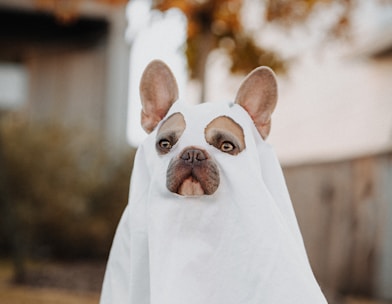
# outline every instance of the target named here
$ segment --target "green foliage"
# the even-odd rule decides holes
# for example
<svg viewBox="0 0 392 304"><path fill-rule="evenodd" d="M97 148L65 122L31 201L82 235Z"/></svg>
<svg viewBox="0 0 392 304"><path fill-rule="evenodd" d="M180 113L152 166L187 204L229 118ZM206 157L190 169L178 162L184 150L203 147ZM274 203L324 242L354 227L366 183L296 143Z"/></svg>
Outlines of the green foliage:
<svg viewBox="0 0 392 304"><path fill-rule="evenodd" d="M67 258L82 257L103 257L108 253L116 225L127 201L129 180L133 159L133 151L129 151L125 155L114 160L109 157L101 142L89 133L77 128L67 128L60 125L44 123L30 123L19 116L9 116L2 119L0 129L2 156L1 165L5 179L3 187L7 193L3 195L8 201L8 214L1 214L0 218L7 216L11 217L15 227L19 231L0 231L0 237L9 241L4 244L6 248L15 232L32 255L54 256Z"/></svg>

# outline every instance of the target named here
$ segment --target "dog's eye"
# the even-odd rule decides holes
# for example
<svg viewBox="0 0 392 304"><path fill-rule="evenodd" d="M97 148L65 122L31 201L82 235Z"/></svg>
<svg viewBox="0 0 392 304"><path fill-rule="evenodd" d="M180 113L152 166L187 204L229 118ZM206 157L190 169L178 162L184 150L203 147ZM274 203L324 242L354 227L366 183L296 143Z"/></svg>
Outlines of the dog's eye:
<svg viewBox="0 0 392 304"><path fill-rule="evenodd" d="M159 147L163 150L170 150L172 147L172 145L170 141L166 139L161 139L163 140L160 140L158 144L159 144Z"/></svg>
<svg viewBox="0 0 392 304"><path fill-rule="evenodd" d="M226 153L233 151L235 148L234 144L232 144L232 143L228 141L225 141L221 144L220 149L223 152L228 152Z"/></svg>

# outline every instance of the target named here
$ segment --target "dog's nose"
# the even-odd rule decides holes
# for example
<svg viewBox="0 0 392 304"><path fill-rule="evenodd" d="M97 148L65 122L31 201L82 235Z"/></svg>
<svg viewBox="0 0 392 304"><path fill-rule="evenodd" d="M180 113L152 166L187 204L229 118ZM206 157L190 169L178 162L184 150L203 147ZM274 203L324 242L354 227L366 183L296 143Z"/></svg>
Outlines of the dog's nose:
<svg viewBox="0 0 392 304"><path fill-rule="evenodd" d="M199 149L192 148L184 151L180 158L189 163L193 163L199 161L197 162L203 161L207 159L205 152Z"/></svg>

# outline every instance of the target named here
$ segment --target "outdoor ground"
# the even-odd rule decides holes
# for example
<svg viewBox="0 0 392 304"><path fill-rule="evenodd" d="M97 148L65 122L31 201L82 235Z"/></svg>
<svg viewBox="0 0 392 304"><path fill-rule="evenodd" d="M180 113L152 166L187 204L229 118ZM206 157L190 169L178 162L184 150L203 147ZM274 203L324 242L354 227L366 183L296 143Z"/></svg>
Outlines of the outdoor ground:
<svg viewBox="0 0 392 304"><path fill-rule="evenodd" d="M4 260L0 262L0 304L98 304L99 300L99 294L104 273L105 266L105 262L86 262L64 263L29 263L28 285L18 285L12 284L12 267L10 262ZM392 302L386 302L348 297L337 303L329 303L332 304L392 304Z"/></svg>
<svg viewBox="0 0 392 304"><path fill-rule="evenodd" d="M12 283L12 267L9 261L0 261L0 304L97 304L99 301L99 294L103 277L105 264L96 262L60 263L36 263L29 265L29 273L27 277L27 285L16 285Z"/></svg>

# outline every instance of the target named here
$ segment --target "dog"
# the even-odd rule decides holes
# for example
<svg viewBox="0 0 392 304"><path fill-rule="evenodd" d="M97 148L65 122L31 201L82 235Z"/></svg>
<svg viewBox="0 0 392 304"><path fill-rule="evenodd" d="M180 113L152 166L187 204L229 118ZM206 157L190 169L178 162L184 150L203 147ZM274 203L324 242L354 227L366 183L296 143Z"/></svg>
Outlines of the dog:
<svg viewBox="0 0 392 304"><path fill-rule="evenodd" d="M277 102L277 82L273 71L266 67L260 67L251 72L241 84L234 103L205 103L191 107L183 101L178 101L178 90L175 78L168 66L160 60L154 60L146 67L140 83L140 91L142 103L141 125L149 135L137 151L131 182L129 202L120 221L113 243L105 275L101 297L101 304L261 304L304 304L327 303L311 269L279 162L271 146L266 142L271 126L271 117Z"/></svg>

